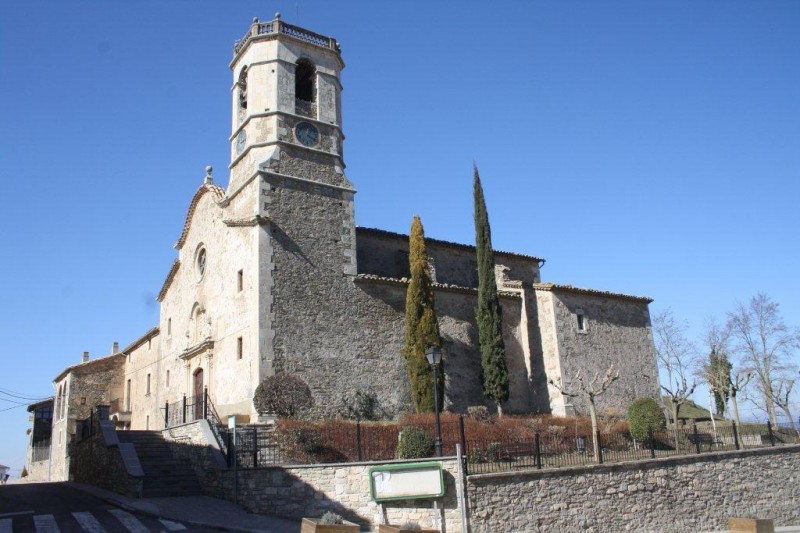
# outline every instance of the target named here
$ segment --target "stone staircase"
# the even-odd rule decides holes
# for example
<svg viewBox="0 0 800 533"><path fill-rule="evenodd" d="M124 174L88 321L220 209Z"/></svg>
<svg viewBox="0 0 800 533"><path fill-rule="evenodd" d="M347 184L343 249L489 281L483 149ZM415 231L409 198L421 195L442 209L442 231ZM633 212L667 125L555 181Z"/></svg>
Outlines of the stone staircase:
<svg viewBox="0 0 800 533"><path fill-rule="evenodd" d="M167 441L163 439L160 431L150 431L131 430L116 432L120 443L127 442L133 444L145 475L143 482L142 497L157 497L202 495L203 491L189 461L176 458L173 454Z"/></svg>

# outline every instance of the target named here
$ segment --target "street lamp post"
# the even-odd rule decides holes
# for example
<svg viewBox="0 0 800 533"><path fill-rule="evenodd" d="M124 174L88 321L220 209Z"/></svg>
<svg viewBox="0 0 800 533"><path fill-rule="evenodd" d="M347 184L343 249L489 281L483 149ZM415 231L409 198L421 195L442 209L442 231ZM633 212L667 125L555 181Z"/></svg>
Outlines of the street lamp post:
<svg viewBox="0 0 800 533"><path fill-rule="evenodd" d="M438 387L438 368L441 361L442 354L440 348L431 345L426 352L426 357L429 363L433 368L434 405L435 419L435 438L434 442L435 454L438 458L443 456L442 450L443 446L441 435L441 430L439 410Z"/></svg>

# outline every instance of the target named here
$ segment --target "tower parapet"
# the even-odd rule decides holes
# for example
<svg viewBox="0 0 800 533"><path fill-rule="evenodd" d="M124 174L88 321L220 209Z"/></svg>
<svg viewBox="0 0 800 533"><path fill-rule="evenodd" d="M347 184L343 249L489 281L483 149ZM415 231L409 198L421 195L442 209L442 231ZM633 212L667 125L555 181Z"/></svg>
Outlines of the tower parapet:
<svg viewBox="0 0 800 533"><path fill-rule="evenodd" d="M289 24L281 20L280 13L276 13L274 19L270 21L262 22L255 18L248 31L240 40L236 41L233 51L233 58L235 62L237 57L251 41L271 39L279 35L284 35L322 47L330 49L340 53L341 49L337 40L332 37L319 34L294 25Z"/></svg>

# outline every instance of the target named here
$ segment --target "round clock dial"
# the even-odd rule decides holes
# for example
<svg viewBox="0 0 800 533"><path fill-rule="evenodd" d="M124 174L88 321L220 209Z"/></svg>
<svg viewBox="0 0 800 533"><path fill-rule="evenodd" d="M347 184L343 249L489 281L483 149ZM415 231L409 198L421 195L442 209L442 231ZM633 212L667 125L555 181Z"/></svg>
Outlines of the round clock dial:
<svg viewBox="0 0 800 533"><path fill-rule="evenodd" d="M241 154L245 146L246 142L246 134L244 130L241 130L237 137L236 144L236 148L237 154Z"/></svg>
<svg viewBox="0 0 800 533"><path fill-rule="evenodd" d="M308 147L312 147L317 145L319 140L319 132L315 126L307 122L299 122L295 128L295 136L300 143Z"/></svg>

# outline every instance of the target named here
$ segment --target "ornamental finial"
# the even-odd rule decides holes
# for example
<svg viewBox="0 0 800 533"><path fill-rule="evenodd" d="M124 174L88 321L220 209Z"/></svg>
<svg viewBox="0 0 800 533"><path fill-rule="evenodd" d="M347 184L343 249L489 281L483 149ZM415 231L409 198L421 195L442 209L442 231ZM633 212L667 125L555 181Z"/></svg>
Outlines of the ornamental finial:
<svg viewBox="0 0 800 533"><path fill-rule="evenodd" d="M259 18L257 17L253 17L253 23L257 23L259 22Z"/></svg>
<svg viewBox="0 0 800 533"><path fill-rule="evenodd" d="M212 173L213 169L212 166L209 165L205 167L206 173L206 175L204 181L207 185L213 183L213 177Z"/></svg>
<svg viewBox="0 0 800 533"><path fill-rule="evenodd" d="M279 19L281 18L281 14L280 12L276 12L275 15L275 19Z"/></svg>

